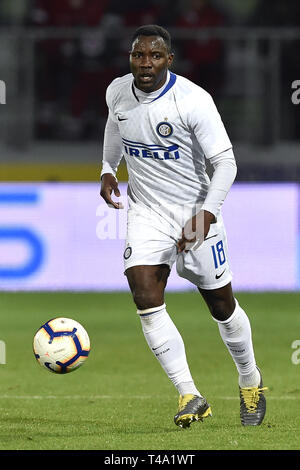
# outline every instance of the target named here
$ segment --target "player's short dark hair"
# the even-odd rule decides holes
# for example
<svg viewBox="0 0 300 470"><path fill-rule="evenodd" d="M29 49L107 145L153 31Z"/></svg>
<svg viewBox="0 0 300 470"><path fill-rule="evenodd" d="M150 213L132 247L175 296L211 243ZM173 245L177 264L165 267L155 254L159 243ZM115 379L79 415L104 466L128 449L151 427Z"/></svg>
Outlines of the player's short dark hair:
<svg viewBox="0 0 300 470"><path fill-rule="evenodd" d="M164 28L158 25L154 25L150 24L151 25L145 25L138 28L137 28L132 37L132 44L138 36L157 36L161 37L164 41L167 47L168 52L171 52L171 36L169 32Z"/></svg>

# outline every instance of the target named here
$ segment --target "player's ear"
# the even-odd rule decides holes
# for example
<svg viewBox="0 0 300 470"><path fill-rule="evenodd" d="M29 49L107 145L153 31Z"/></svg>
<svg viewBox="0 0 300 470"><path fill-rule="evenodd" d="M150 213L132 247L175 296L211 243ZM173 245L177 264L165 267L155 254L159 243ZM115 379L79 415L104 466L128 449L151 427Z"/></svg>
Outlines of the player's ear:
<svg viewBox="0 0 300 470"><path fill-rule="evenodd" d="M172 51L170 54L169 52L168 61L168 67L170 67L172 65L174 57L174 53Z"/></svg>

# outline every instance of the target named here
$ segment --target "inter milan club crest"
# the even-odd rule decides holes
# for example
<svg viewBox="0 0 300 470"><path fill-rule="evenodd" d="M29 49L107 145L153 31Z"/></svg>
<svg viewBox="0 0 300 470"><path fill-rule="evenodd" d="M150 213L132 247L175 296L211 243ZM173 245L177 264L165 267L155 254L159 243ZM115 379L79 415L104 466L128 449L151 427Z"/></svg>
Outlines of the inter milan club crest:
<svg viewBox="0 0 300 470"><path fill-rule="evenodd" d="M157 125L156 130L159 135L164 138L171 136L173 132L173 128L172 128L171 124L166 121L162 121Z"/></svg>
<svg viewBox="0 0 300 470"><path fill-rule="evenodd" d="M126 259L126 260L131 256L132 252L132 248L129 246L127 246L124 252L124 259Z"/></svg>

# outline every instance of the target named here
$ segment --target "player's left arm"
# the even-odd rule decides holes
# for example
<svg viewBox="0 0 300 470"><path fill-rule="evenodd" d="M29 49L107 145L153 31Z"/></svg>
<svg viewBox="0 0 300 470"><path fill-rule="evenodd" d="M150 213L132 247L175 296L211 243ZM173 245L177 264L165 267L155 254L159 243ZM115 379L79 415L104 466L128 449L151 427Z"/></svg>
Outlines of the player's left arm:
<svg viewBox="0 0 300 470"><path fill-rule="evenodd" d="M190 125L205 155L210 161L214 170L206 198L200 212L188 221L182 232L182 236L178 243L178 251L185 251L188 242L198 241L198 247L208 234L212 222L216 221L221 208L228 193L236 177L237 168L232 146L220 116L214 103L210 95L206 93L202 98L204 102L201 107L201 113L198 108L194 107L194 111L190 115Z"/></svg>
<svg viewBox="0 0 300 470"><path fill-rule="evenodd" d="M214 169L213 175L210 184L206 198L202 207L202 210L210 212L214 216L212 220L217 219L218 215L228 193L236 177L237 171L237 167L235 157L232 148L231 148L209 159Z"/></svg>
<svg viewBox="0 0 300 470"><path fill-rule="evenodd" d="M188 221L182 232L182 236L178 243L178 253L187 249L187 243L192 243L197 241L199 246L206 237L209 231L211 223L215 222L226 197L235 179L237 171L236 163L233 151L231 148L221 153L210 159L214 169L214 171L206 197L200 212L195 215L192 219Z"/></svg>

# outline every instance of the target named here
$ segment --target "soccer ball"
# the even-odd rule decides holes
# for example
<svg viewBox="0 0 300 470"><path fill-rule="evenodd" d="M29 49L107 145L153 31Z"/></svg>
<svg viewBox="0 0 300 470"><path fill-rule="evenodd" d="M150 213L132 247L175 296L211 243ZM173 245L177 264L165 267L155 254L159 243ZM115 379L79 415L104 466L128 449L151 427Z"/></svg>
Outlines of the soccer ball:
<svg viewBox="0 0 300 470"><path fill-rule="evenodd" d="M73 319L59 317L50 320L41 326L36 333L33 340L33 348L35 357L39 363L51 372L62 374L71 372L79 368L86 360L90 351L90 342L88 334L82 325Z"/></svg>

